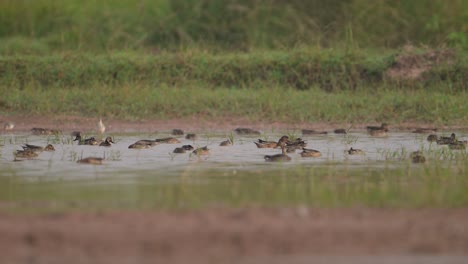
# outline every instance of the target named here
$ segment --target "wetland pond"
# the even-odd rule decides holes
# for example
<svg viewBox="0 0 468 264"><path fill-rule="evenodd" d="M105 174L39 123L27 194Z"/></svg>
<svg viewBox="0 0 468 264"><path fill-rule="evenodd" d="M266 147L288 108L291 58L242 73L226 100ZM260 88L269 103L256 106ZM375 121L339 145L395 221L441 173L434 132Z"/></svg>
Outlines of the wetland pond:
<svg viewBox="0 0 468 264"><path fill-rule="evenodd" d="M1 200L30 202L40 200L80 203L84 201L105 206L116 203L139 207L144 205L165 207L196 206L215 203L240 205L248 203L273 204L293 203L298 204L339 206L360 203L402 203L405 198L413 198L416 205L434 202L433 197L429 200L423 197L428 189L439 183L440 198L435 203L462 204L468 200L464 194L460 200L459 192L467 193L467 156L465 150L451 150L446 146L428 142L427 135L408 132L392 132L386 137L373 137L362 131L343 134L306 135L289 131L272 131L271 133L259 135L239 135L228 132L197 133L197 140L188 140L183 136L171 136L170 132L154 134L128 133L111 135L115 143L110 147L78 145L71 135L39 136L28 133L5 133L0 136L0 162ZM294 153L287 153L293 160L283 163L265 162L264 156L281 153L281 149L257 148L253 142L259 138L277 141L282 135L303 138L307 143L307 148L319 150L322 157L301 157L299 149ZM55 151L40 153L37 158L15 162L14 152L25 143L42 146L53 143ZM153 139L165 137L176 137L181 142L176 144L160 144L147 149L128 149L129 145L141 139ZM197 147L209 146L210 155L198 156L191 153L175 154L173 149L188 144ZM423 164L412 164L409 153L420 149L428 160ZM102 165L78 164L77 160L89 156L105 158ZM455 132L459 140L467 140L465 131L449 131L437 133L443 136ZM349 155L346 151L351 147L364 150L365 155ZM219 146L220 142L226 140L231 135L235 143L231 146ZM410 197L404 193L410 189L417 193Z"/></svg>

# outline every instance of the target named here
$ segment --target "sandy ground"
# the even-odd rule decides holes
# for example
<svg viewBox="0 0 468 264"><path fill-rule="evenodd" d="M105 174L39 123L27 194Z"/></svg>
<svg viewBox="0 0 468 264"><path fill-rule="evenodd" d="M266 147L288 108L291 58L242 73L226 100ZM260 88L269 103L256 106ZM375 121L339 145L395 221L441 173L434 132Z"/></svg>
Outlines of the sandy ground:
<svg viewBox="0 0 468 264"><path fill-rule="evenodd" d="M257 208L239 209L213 208L190 211L129 211L107 212L80 212L36 214L0 213L0 247L2 263L154 263L157 259L165 263L312 263L368 263L468 263L468 229L468 209L334 209L300 208L264 209Z"/></svg>

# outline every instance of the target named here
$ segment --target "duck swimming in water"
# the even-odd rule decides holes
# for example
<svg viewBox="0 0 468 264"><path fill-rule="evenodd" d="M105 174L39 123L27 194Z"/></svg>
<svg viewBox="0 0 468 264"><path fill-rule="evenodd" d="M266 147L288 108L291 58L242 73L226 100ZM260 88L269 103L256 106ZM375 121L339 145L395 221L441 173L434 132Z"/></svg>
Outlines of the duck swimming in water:
<svg viewBox="0 0 468 264"><path fill-rule="evenodd" d="M104 141L99 144L99 146L109 147L113 145L110 143L114 143L112 137L108 136Z"/></svg>
<svg viewBox="0 0 468 264"><path fill-rule="evenodd" d="M291 156L290 158L286 153L286 145L289 139L289 137L287 136L282 136L277 143L277 146L281 148L282 152L281 154L271 155L265 155L264 157L265 161L270 162L286 162L291 160Z"/></svg>
<svg viewBox="0 0 468 264"><path fill-rule="evenodd" d="M53 145L49 144L45 147L38 146L34 145L26 144L23 146L23 150L29 150L34 152L39 153L43 151L55 151L55 149Z"/></svg>

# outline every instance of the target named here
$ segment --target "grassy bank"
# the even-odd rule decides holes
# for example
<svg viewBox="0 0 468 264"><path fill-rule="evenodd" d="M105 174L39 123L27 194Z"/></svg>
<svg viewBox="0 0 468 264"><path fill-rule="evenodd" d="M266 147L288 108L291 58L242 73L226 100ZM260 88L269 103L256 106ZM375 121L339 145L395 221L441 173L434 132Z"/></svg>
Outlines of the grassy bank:
<svg viewBox="0 0 468 264"><path fill-rule="evenodd" d="M437 90L447 92L467 90L468 78L464 73L468 71L468 54L451 50L434 50L410 48L410 51L400 50L392 50L382 53L377 53L370 50L298 49L288 51L214 54L196 50L177 53L146 54L142 53L113 53L102 55L79 53L45 56L0 56L0 84L22 89L28 87L51 89L58 87L80 87L84 89L92 85L118 86L128 84L145 84L154 86L167 85L176 87L187 86L241 88L252 88L274 86L290 87L304 90L314 87L318 87L326 91L351 90L361 87L366 87L387 85L395 88ZM405 71L421 72L413 77L404 75ZM395 75L389 74L391 70L403 72Z"/></svg>
<svg viewBox="0 0 468 264"><path fill-rule="evenodd" d="M424 90L411 91L379 89L374 89L370 94L369 89L354 91L343 91L331 94L318 89L301 91L279 87L260 88L252 91L242 89L187 87L182 88L161 86L156 89L150 86L132 86L127 85L118 87L92 86L87 89L75 87L55 89L26 89L18 90L5 86L0 86L0 92L9 100L2 100L3 114L31 114L44 115L65 114L124 119L143 119L148 118L165 119L195 116L221 119L227 116L248 117L251 121L270 122L277 121L290 123L299 122L346 122L355 123L385 121L394 123L407 122L432 123L436 125L460 125L468 123L468 117L462 113L468 112L465 95L436 92L429 94Z"/></svg>
<svg viewBox="0 0 468 264"><path fill-rule="evenodd" d="M5 115L30 113L39 114L67 114L128 119L151 118L164 119L197 115L221 118L225 115L249 117L253 120L293 122L362 122L385 121L393 122L412 121L451 125L467 123L466 91L467 83L468 57L464 52L449 50L422 50L414 48L410 51L396 50L381 54L361 51L299 49L290 51L214 54L198 51L189 51L181 53L163 53L156 55L146 55L139 53L122 53L93 56L89 54L72 54L45 56L0 56L0 113ZM406 76L406 72L418 72L416 76Z"/></svg>

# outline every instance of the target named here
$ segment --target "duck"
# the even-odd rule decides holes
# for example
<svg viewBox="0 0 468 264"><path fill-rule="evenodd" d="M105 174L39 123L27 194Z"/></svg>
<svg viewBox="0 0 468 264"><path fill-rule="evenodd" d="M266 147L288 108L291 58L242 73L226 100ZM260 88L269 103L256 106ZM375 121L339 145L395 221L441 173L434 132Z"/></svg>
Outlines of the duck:
<svg viewBox="0 0 468 264"><path fill-rule="evenodd" d="M383 123L379 126L366 126L366 127L368 131L371 130L382 130L387 129L388 131L388 125L387 123Z"/></svg>
<svg viewBox="0 0 468 264"><path fill-rule="evenodd" d="M438 137L440 138L436 141L438 145L447 145L457 142L455 133L452 133L450 137Z"/></svg>
<svg viewBox="0 0 468 264"><path fill-rule="evenodd" d="M429 136L428 134L427 141L432 142L437 142L438 139L438 135L434 134L430 134Z"/></svg>
<svg viewBox="0 0 468 264"><path fill-rule="evenodd" d="M321 156L321 152L317 150L313 149L302 148L303 151L299 154L303 157L319 157Z"/></svg>
<svg viewBox="0 0 468 264"><path fill-rule="evenodd" d="M411 132L413 133L435 133L437 132L437 128L416 128L416 129Z"/></svg>
<svg viewBox="0 0 468 264"><path fill-rule="evenodd" d="M366 127L369 134L372 136L378 137L382 137L387 136L388 128L388 124L386 123L382 123L381 126L368 126Z"/></svg>
<svg viewBox="0 0 468 264"><path fill-rule="evenodd" d="M340 129L335 129L334 132L336 134L347 134L347 130L342 128L338 128Z"/></svg>
<svg viewBox="0 0 468 264"><path fill-rule="evenodd" d="M173 153L186 153L186 151L189 151L194 150L194 147L190 145L184 145L180 147L174 149Z"/></svg>
<svg viewBox="0 0 468 264"><path fill-rule="evenodd" d="M448 145L450 149L455 150L462 150L466 149L466 145L468 144L468 141L457 141L453 142L448 144Z"/></svg>
<svg viewBox="0 0 468 264"><path fill-rule="evenodd" d="M240 135L258 135L262 134L258 131L250 128L239 127L239 128L234 129L235 132Z"/></svg>
<svg viewBox="0 0 468 264"><path fill-rule="evenodd" d="M425 163L426 159L423 155L424 154L420 151L415 151L413 152L412 152L410 156L413 163Z"/></svg>
<svg viewBox="0 0 468 264"><path fill-rule="evenodd" d="M152 147L154 145L149 144L145 144L136 142L137 143L134 143L128 146L129 149L147 149Z"/></svg>
<svg viewBox="0 0 468 264"><path fill-rule="evenodd" d="M257 140L259 141L253 142L256 144L257 148L276 148L278 143L279 142L273 141L267 141L260 139Z"/></svg>
<svg viewBox="0 0 468 264"><path fill-rule="evenodd" d="M209 155L209 148L208 150L207 146L199 148L198 148L194 150L193 151L192 153L196 155Z"/></svg>
<svg viewBox="0 0 468 264"><path fill-rule="evenodd" d="M171 133L173 135L179 136L184 135L184 131L181 129L173 129Z"/></svg>
<svg viewBox="0 0 468 264"><path fill-rule="evenodd" d="M17 150L15 154L14 153L15 159L16 160L17 158L28 159L32 159L38 157L38 153L29 149L25 149L27 150Z"/></svg>
<svg viewBox="0 0 468 264"><path fill-rule="evenodd" d="M112 137L108 136L109 137L106 137L104 141L99 144L99 146L109 147L113 145L110 143L114 143Z"/></svg>
<svg viewBox="0 0 468 264"><path fill-rule="evenodd" d="M103 160L105 159L98 157L86 157L88 158L84 158L77 161L77 163L84 164L88 164L99 165L103 164Z"/></svg>
<svg viewBox="0 0 468 264"><path fill-rule="evenodd" d="M359 149L355 149L352 147L348 150L345 151L350 155L362 155L366 153L363 150Z"/></svg>
<svg viewBox="0 0 468 264"><path fill-rule="evenodd" d="M288 140L286 143L286 146L289 147L306 147L307 145L307 143L301 138L296 138L296 140L292 141Z"/></svg>
<svg viewBox="0 0 468 264"><path fill-rule="evenodd" d="M383 129L379 130L368 130L368 132L371 136L378 137L385 137L389 134L387 134L388 130L386 129Z"/></svg>
<svg viewBox="0 0 468 264"><path fill-rule="evenodd" d="M78 141L78 145L97 145L100 143L93 137L92 137L85 139L82 138L81 134L77 134L74 140L72 141Z"/></svg>
<svg viewBox="0 0 468 264"><path fill-rule="evenodd" d="M57 135L61 133L61 131L56 129L40 128L35 127L31 129L31 133L34 135Z"/></svg>
<svg viewBox="0 0 468 264"><path fill-rule="evenodd" d="M179 143L181 142L177 139L173 137L166 137L168 138L163 138L157 139L154 141L158 143L175 144Z"/></svg>
<svg viewBox="0 0 468 264"><path fill-rule="evenodd" d="M219 146L232 146L233 144L233 142L229 139L226 140L221 142L220 142Z"/></svg>
<svg viewBox="0 0 468 264"><path fill-rule="evenodd" d="M55 149L53 145L49 144L47 146L43 147L34 145L26 144L23 147L22 145L23 150L29 150L34 152L39 153L43 151L55 151Z"/></svg>
<svg viewBox="0 0 468 264"><path fill-rule="evenodd" d="M296 138L296 140L292 141L288 140L286 143L286 152L288 153L292 153L303 148L307 146L307 143L303 140L300 138Z"/></svg>
<svg viewBox="0 0 468 264"><path fill-rule="evenodd" d="M145 139L143 140L139 140L132 144L127 148L132 149L145 149L150 148L154 146L160 144L154 140L151 140Z"/></svg>
<svg viewBox="0 0 468 264"><path fill-rule="evenodd" d="M326 131L319 131L308 129L302 129L302 134L305 135L321 135L328 134L328 132Z"/></svg>
<svg viewBox="0 0 468 264"><path fill-rule="evenodd" d="M197 139L197 135L194 133L188 133L185 138L188 140L195 140Z"/></svg>
<svg viewBox="0 0 468 264"><path fill-rule="evenodd" d="M277 146L281 147L282 152L281 154L271 155L265 155L264 157L265 161L270 162L286 162L291 160L291 156L290 158L286 153L286 143L288 142L289 138L288 136L282 136L277 143Z"/></svg>

